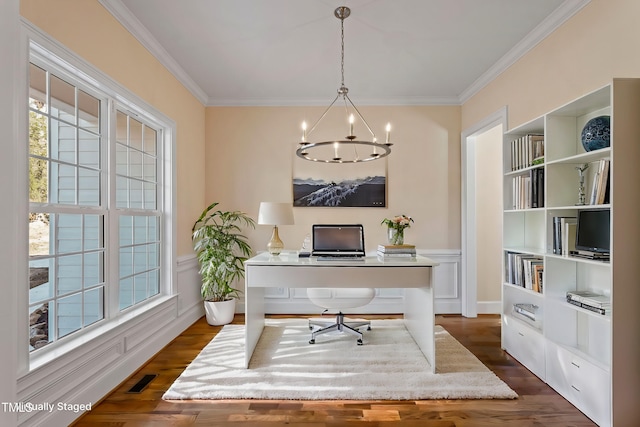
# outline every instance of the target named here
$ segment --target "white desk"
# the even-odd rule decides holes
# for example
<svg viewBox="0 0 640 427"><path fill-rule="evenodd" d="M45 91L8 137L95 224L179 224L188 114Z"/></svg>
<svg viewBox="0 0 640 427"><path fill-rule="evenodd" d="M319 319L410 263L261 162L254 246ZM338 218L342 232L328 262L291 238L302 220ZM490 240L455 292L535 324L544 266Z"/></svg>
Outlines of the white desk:
<svg viewBox="0 0 640 427"><path fill-rule="evenodd" d="M435 363L434 314L433 269L438 263L425 257L405 258L390 260L380 260L376 257L367 257L363 260L347 261L319 261L314 258L298 258L297 252L285 252L277 256L271 256L265 252L245 261L245 367L249 367L249 362L265 324L264 289L271 287L298 288L323 287L340 287L405 288L404 317L406 327L420 348L435 372Z"/></svg>

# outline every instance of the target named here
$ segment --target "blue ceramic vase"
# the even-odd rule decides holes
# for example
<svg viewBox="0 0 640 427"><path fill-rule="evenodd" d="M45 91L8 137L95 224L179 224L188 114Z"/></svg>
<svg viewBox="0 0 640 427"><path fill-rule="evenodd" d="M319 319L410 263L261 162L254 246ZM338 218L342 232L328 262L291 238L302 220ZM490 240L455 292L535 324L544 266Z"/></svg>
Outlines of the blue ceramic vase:
<svg viewBox="0 0 640 427"><path fill-rule="evenodd" d="M610 146L610 116L599 116L588 121L584 127L581 134L581 141L584 148L587 152L600 149L605 148Z"/></svg>

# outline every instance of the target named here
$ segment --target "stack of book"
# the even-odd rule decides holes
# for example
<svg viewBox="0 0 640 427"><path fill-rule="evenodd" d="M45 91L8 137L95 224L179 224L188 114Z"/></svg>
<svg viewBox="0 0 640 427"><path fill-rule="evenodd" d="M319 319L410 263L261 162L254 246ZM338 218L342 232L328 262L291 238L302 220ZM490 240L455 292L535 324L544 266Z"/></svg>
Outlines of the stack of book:
<svg viewBox="0 0 640 427"><path fill-rule="evenodd" d="M539 134L528 134L517 139L511 142L511 170L513 171L526 168L535 165L542 164L544 161L544 136Z"/></svg>
<svg viewBox="0 0 640 427"><path fill-rule="evenodd" d="M543 277L544 265L543 258L539 256L508 251L505 254L505 279L507 283L514 285L523 287L539 293L543 293Z"/></svg>
<svg viewBox="0 0 640 427"><path fill-rule="evenodd" d="M377 252L378 256L384 258L407 257L416 257L416 249L414 245L402 244L404 245L379 245Z"/></svg>
<svg viewBox="0 0 640 427"><path fill-rule="evenodd" d="M567 302L585 309L604 315L611 310L611 305L610 298L607 296L589 291L567 291L566 296Z"/></svg>
<svg viewBox="0 0 640 427"><path fill-rule="evenodd" d="M544 168L533 168L528 171L528 174L516 176L512 178L512 209L517 210L523 209L540 208L544 207Z"/></svg>
<svg viewBox="0 0 640 427"><path fill-rule="evenodd" d="M553 253L559 255L569 255L571 251L575 251L577 224L577 217L554 216L553 219Z"/></svg>
<svg viewBox="0 0 640 427"><path fill-rule="evenodd" d="M539 307L537 305L526 303L514 303L513 306L513 312L517 315L525 318L534 322L536 321L536 315Z"/></svg>

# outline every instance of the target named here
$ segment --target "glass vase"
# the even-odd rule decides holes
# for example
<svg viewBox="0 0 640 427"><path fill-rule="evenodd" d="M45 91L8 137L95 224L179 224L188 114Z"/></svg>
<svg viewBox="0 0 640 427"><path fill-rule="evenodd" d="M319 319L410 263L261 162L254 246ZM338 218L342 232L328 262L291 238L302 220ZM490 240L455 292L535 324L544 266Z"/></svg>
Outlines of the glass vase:
<svg viewBox="0 0 640 427"><path fill-rule="evenodd" d="M400 245L404 244L404 229L398 229L390 227L388 229L388 241L390 245Z"/></svg>

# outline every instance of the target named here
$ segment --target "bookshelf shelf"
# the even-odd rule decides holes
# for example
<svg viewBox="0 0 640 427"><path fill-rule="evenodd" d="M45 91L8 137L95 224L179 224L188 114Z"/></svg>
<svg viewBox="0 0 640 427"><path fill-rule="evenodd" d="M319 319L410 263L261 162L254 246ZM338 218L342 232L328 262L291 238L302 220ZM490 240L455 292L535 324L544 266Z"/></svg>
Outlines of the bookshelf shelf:
<svg viewBox="0 0 640 427"><path fill-rule="evenodd" d="M640 324L640 311L636 306L640 298L640 287L628 281L640 276L640 245L632 236L640 235L640 223L637 219L640 208L640 193L636 190L640 177L640 146L637 142L640 126L640 79L614 79L610 84L505 133L503 149L503 225L502 344L504 349L571 402L600 426L613 426L616 419L624 419L625 414L612 403L614 397L623 402L631 389L640 396L640 374L628 374L637 371L634 360L640 360L640 338L632 325ZM578 217L580 212L595 209L608 209L610 214L610 261L587 259L554 252L559 236L556 232L559 223L566 224L572 220L560 217ZM611 147L585 152L581 142L581 130L589 120L600 115L611 115ZM537 257L542 260L541 293L512 284L514 253L523 255L517 259ZM576 291L590 291L610 296L611 308L604 315L567 302L566 293ZM521 144L531 135L543 135L543 164L530 165L512 150L524 151ZM539 305L534 323L514 316L513 305L518 303ZM583 177L586 204L578 205L580 173ZM522 202L523 193L525 198L538 194L537 206L532 206L532 199ZM589 203L597 193L604 204ZM564 241L571 248L571 241L567 232ZM538 183L535 192L532 183Z"/></svg>

